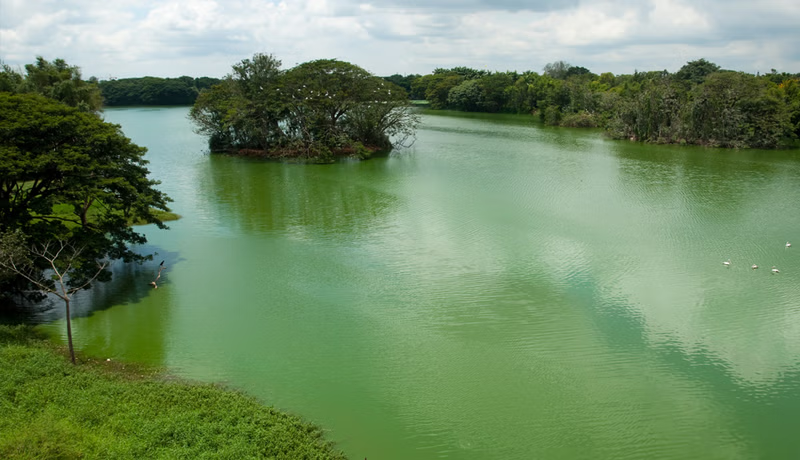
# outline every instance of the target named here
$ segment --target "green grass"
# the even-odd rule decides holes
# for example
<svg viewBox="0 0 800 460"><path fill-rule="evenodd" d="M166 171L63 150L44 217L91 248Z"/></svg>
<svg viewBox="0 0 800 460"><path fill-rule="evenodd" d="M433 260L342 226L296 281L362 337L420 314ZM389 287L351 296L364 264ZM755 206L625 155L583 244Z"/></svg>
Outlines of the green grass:
<svg viewBox="0 0 800 460"><path fill-rule="evenodd" d="M79 226L78 217L74 214L72 206L67 204L57 204L53 206L53 216L67 220L72 222L67 223L67 227L71 228ZM175 213L154 209L153 212L155 216L163 222L174 221L180 219L180 215ZM90 208L88 214L89 220L92 220L97 213L96 209L100 204L93 204ZM143 225L148 223L142 220L133 220L128 223L133 226L138 225Z"/></svg>
<svg viewBox="0 0 800 460"><path fill-rule="evenodd" d="M320 429L295 417L263 405L251 397L213 385L191 383L168 378L157 369L122 363L82 358L77 366L71 365L62 350L56 348L28 326L0 326L0 459L70 459L74 458L157 459L234 459L257 458L292 459L340 459L345 457L323 438Z"/></svg>

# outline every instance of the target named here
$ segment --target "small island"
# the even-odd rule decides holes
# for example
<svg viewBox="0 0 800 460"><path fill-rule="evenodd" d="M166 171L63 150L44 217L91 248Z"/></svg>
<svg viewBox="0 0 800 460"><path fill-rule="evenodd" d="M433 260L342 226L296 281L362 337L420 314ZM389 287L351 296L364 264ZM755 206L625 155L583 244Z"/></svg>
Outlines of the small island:
<svg viewBox="0 0 800 460"><path fill-rule="evenodd" d="M412 111L408 95L404 89L355 65L333 59L317 60L301 64L289 70L282 70L280 61L271 55L257 54L251 59L246 59L233 66L233 71L220 83L201 93L189 113L199 132L209 137L209 148L214 152L221 152L272 159L289 159L317 163L328 163L342 157L365 159L376 153L407 144L413 137L417 123L417 115Z"/></svg>

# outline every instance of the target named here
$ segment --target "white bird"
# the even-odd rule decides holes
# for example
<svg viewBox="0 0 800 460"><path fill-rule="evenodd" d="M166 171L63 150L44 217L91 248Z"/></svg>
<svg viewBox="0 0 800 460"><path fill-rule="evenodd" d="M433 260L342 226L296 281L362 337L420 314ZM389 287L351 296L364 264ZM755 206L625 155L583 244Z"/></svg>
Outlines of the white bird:
<svg viewBox="0 0 800 460"><path fill-rule="evenodd" d="M791 247L791 243L787 241L786 245L784 246L787 248Z"/></svg>
<svg viewBox="0 0 800 460"><path fill-rule="evenodd" d="M771 270L771 271L773 274L777 274L781 272L774 266L773 266Z"/></svg>
<svg viewBox="0 0 800 460"><path fill-rule="evenodd" d="M731 261L729 258L728 260L723 262L723 266L724 264L727 268L728 267L731 265Z"/></svg>
<svg viewBox="0 0 800 460"><path fill-rule="evenodd" d="M750 267L753 269L757 269L758 267L758 265L756 264L754 264Z"/></svg>

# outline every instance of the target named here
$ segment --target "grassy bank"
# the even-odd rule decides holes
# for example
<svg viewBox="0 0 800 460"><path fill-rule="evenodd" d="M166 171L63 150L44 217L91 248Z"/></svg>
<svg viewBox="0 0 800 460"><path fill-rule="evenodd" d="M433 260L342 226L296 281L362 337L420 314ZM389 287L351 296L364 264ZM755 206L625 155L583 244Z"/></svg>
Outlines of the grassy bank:
<svg viewBox="0 0 800 460"><path fill-rule="evenodd" d="M28 327L0 326L0 458L132 458L214 458L337 459L345 457L322 438L322 430L297 418L262 405L251 397L212 385L193 384L167 378L155 369L102 360L80 359L77 366L71 365L65 354Z"/></svg>

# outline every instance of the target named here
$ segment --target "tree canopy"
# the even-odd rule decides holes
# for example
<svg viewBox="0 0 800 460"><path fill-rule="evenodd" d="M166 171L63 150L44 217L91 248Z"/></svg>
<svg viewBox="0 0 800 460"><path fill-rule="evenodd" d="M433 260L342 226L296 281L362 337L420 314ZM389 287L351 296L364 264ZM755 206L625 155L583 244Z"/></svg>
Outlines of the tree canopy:
<svg viewBox="0 0 800 460"><path fill-rule="evenodd" d="M25 65L25 72L18 71L5 64L0 68L0 90L15 93L36 93L61 102L84 112L98 112L102 106L102 97L96 79L83 80L79 67L69 65L62 59L57 59L49 62L39 55L34 63Z"/></svg>
<svg viewBox="0 0 800 460"><path fill-rule="evenodd" d="M217 151L229 151L275 157L298 157L316 161L329 161L337 156L346 155L366 158L373 150L386 149L402 144L413 135L417 118L410 110L407 93L397 85L373 75L362 68L346 62L330 59L307 62L288 70L282 70L280 61L271 55L257 54L251 59L246 59L234 65L232 73L222 82L201 93L190 114L199 132L208 136L211 149Z"/></svg>
<svg viewBox="0 0 800 460"><path fill-rule="evenodd" d="M683 143L736 148L772 148L793 144L800 136L800 74L779 73L775 70L761 76L721 69L718 65L703 59L687 62L676 74L665 71L638 72L628 75L615 75L608 72L597 75L585 68L560 61L547 64L541 74L534 72L489 72L461 67L449 69L436 68L432 73L411 79L411 97L427 99L431 108L486 112L503 112L537 114L545 124L579 127L604 127L612 137L659 143Z"/></svg>
<svg viewBox="0 0 800 460"><path fill-rule="evenodd" d="M220 82L220 79L207 77L195 78L184 76L176 78L149 77L116 79L100 81L99 85L105 105L110 106L155 105L190 105L194 103L200 91Z"/></svg>
<svg viewBox="0 0 800 460"><path fill-rule="evenodd" d="M148 178L147 162L144 158L145 149L136 145L123 135L118 125L103 122L97 115L84 112L37 94L12 94L0 91L0 233L21 231L28 246L56 240L68 241L85 248L70 283L79 283L97 267L94 261L101 259L146 260L127 246L145 242L145 238L130 226L131 221L152 223L164 227L154 210L167 211L169 198L154 187L159 183ZM5 278L3 291L7 293L9 282L22 289L25 283L17 279ZM106 278L111 275L106 273L100 278Z"/></svg>

